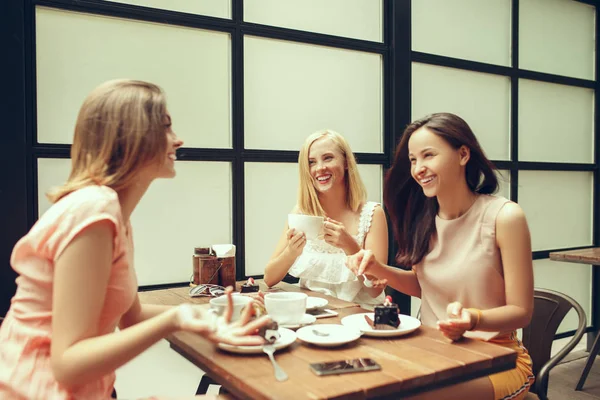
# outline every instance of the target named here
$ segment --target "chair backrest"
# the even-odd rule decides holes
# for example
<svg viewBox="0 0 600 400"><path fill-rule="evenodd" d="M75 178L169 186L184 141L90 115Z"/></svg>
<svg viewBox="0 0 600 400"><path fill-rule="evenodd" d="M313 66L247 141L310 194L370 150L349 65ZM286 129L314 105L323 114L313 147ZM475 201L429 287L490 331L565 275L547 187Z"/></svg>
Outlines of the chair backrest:
<svg viewBox="0 0 600 400"><path fill-rule="evenodd" d="M550 369L569 353L581 338L586 329L586 318L582 307L572 298L559 292L543 289L536 289L534 293L534 310L530 324L523 329L523 343L532 358L534 375L536 376L536 382L532 391L545 397L547 390L548 373ZM579 317L579 326L573 338L549 363L553 341L560 324L571 309L575 309Z"/></svg>

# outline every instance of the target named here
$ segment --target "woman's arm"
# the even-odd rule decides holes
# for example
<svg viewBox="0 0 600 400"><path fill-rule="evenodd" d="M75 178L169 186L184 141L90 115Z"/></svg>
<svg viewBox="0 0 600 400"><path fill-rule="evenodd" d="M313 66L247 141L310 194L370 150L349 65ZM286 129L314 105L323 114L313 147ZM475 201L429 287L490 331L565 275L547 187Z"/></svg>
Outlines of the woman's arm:
<svg viewBox="0 0 600 400"><path fill-rule="evenodd" d="M500 211L496 220L496 241L500 251L504 274L506 305L492 309L476 311L465 309L458 303L449 304L448 311L449 321L440 321L438 324L443 332L452 339L458 339L465 331L474 329L479 331L504 332L526 327L530 321L533 311L533 272L530 234L526 218L520 206L515 203L507 203Z"/></svg>
<svg viewBox="0 0 600 400"><path fill-rule="evenodd" d="M305 236L303 232L297 232L293 229L287 229L287 223L286 228L281 236L274 252L265 268L264 281L267 285L269 287L273 286L280 282L285 276L299 255L301 254L306 242Z"/></svg>
<svg viewBox="0 0 600 400"><path fill-rule="evenodd" d="M498 214L496 221L496 240L500 251L504 273L506 306L483 311L477 329L488 331L507 331L526 327L530 321L533 311L534 290L533 277L533 268L531 252L531 238L525 215L520 206L515 203L507 203Z"/></svg>
<svg viewBox="0 0 600 400"><path fill-rule="evenodd" d="M387 262L388 252L388 228L385 214L382 207L377 206L374 210L370 229L366 236L364 248L371 251L377 260L383 263ZM378 288L375 287L367 289L370 296L374 298L380 295L384 288ZM363 279L361 276L359 279Z"/></svg>
<svg viewBox="0 0 600 400"><path fill-rule="evenodd" d="M174 306L150 304L141 304L137 294L133 304L130 308L123 316L119 324L120 329L124 329L168 311L175 307Z"/></svg>
<svg viewBox="0 0 600 400"><path fill-rule="evenodd" d="M56 380L68 387L91 381L112 372L176 329L174 318L174 311L163 313L122 331L99 336L98 323L105 299L112 263L114 225L107 221L100 221L88 227L73 239L56 261L54 274L51 364Z"/></svg>

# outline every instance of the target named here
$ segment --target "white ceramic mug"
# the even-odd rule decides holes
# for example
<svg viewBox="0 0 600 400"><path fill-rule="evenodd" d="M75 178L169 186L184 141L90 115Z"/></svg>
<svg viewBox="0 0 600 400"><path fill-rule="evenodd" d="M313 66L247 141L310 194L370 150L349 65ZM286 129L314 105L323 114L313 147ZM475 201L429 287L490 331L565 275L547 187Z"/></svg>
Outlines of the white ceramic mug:
<svg viewBox="0 0 600 400"><path fill-rule="evenodd" d="M231 320L231 322L237 321L240 317L245 306L253 300L250 297L241 295L232 295L233 305L233 310ZM222 316L225 312L227 305L227 295L222 296L211 299L209 303L212 309L216 310L217 314Z"/></svg>
<svg viewBox="0 0 600 400"><path fill-rule="evenodd" d="M307 239L313 240L322 234L322 230L324 221L324 218L320 216L316 216L299 214L288 214L288 224L289 228L293 228L297 231L300 231L305 233Z"/></svg>
<svg viewBox="0 0 600 400"><path fill-rule="evenodd" d="M279 324L286 325L292 325L299 324L306 312L307 294L298 292L281 292L277 293L267 293L264 298L265 307L270 317Z"/></svg>

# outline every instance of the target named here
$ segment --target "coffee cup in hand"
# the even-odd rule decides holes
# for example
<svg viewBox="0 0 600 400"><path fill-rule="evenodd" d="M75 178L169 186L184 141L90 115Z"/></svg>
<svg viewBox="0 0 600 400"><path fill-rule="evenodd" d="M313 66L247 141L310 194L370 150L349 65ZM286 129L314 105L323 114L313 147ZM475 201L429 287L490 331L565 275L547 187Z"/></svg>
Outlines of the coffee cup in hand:
<svg viewBox="0 0 600 400"><path fill-rule="evenodd" d="M288 227L304 233L307 239L313 240L320 236L322 233L324 218L320 216L316 216L299 214L288 214Z"/></svg>

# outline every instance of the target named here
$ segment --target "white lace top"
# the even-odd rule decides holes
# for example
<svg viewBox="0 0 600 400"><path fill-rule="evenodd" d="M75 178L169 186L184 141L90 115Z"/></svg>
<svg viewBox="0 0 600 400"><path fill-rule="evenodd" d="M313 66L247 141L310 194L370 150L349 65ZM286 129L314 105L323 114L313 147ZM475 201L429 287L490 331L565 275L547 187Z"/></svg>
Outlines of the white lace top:
<svg viewBox="0 0 600 400"><path fill-rule="evenodd" d="M344 251L327 243L321 237L313 240L308 239L302 253L296 260L289 270L290 275L300 278L300 286L310 290L330 295L343 300L357 303L368 308L383 302L385 296L383 292L376 298L371 297L363 283L345 266L346 258ZM361 211L358 228L358 234L354 238L361 248L364 248L365 238L370 229L375 208L381 204L374 202L366 202Z"/></svg>

